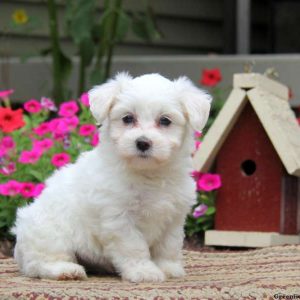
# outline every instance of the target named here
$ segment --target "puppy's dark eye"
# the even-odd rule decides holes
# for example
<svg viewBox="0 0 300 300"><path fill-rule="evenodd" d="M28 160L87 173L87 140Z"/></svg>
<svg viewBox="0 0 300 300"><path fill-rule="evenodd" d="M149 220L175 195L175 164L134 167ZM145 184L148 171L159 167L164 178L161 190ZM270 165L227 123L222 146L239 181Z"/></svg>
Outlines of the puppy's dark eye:
<svg viewBox="0 0 300 300"><path fill-rule="evenodd" d="M159 125L162 126L166 126L166 127L170 125L172 123L170 119L166 117L161 117L159 120Z"/></svg>
<svg viewBox="0 0 300 300"><path fill-rule="evenodd" d="M132 124L136 121L135 120L134 116L129 114L130 115L127 115L122 118L123 123L126 124Z"/></svg>

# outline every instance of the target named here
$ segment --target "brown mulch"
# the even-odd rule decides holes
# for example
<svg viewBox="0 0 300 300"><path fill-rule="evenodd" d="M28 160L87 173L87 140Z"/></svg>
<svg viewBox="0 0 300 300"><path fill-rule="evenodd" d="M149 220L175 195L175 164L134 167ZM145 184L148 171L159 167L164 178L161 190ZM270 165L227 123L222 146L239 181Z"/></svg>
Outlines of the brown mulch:
<svg viewBox="0 0 300 300"><path fill-rule="evenodd" d="M257 250L245 251L199 251L184 250L184 261L187 274L184 278L176 279L170 279L162 283L145 283L135 284L122 281L119 277L111 276L91 276L85 281L70 281L64 282L41 279L32 279L24 277L19 273L17 266L12 258L0 259L0 299L34 299L38 300L49 299L55 300L66 299L80 300L99 299L129 300L133 299L140 300L154 300L227 299L275 299L275 295L300 295L300 245L271 247Z"/></svg>

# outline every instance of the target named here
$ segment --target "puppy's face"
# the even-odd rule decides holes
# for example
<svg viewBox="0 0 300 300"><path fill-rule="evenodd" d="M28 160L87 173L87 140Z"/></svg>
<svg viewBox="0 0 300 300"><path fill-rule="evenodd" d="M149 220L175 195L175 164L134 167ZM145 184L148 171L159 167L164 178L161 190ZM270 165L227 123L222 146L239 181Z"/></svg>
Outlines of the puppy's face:
<svg viewBox="0 0 300 300"><path fill-rule="evenodd" d="M173 152L177 150L181 145L183 138L186 123L182 109L172 93L163 90L159 93L152 92L148 93L142 90L137 91L136 89L129 88L119 95L115 104L112 108L109 117L109 127L110 136L115 145L119 155L132 164L141 167L160 165L169 159Z"/></svg>
<svg viewBox="0 0 300 300"><path fill-rule="evenodd" d="M160 166L171 159L173 155L182 145L188 126L195 122L202 128L206 122L208 115L210 103L210 99L207 95L193 86L185 77L173 82L157 74L146 75L133 79L125 74L119 74L116 79L96 88L90 92L91 105L91 109L97 120L101 122L108 120L105 127L118 155L134 168L141 169L150 169ZM187 97L195 97L195 93L203 99L198 100L199 109L195 103L187 103L191 100L184 99ZM192 116L193 112L196 114L196 109L200 116Z"/></svg>

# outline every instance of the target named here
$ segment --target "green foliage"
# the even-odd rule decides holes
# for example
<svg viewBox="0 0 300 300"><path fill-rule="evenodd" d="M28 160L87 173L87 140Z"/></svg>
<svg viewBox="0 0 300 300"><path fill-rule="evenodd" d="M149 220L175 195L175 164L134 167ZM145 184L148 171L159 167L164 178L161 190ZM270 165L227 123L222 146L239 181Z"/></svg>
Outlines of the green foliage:
<svg viewBox="0 0 300 300"><path fill-rule="evenodd" d="M10 230L15 220L17 208L24 206L26 203L26 201L20 197L15 197L12 199L7 198L9 197L5 197L1 196L0 207L0 238L6 238L11 237Z"/></svg>
<svg viewBox="0 0 300 300"><path fill-rule="evenodd" d="M39 55L43 56L52 55L52 96L59 103L65 101L71 93L68 89L69 81L73 66L72 57L65 52L62 46L62 39L59 31L58 8L63 4L65 9L63 22L65 33L71 40L76 50L76 54L79 58L77 92L75 96L78 96L86 90L87 82L91 85L99 84L105 81L110 75L111 64L115 46L123 41L129 32L148 43L163 37L157 28L155 21L154 13L150 5L150 1L143 1L144 5L144 12L134 13L128 10L121 0L105 0L103 9L97 8L99 1L95 0L66 0L62 2L57 0L47 0L48 12L49 42L51 44L41 51L32 51L29 53L24 53L20 58L22 62L26 62L28 58ZM13 14L11 22L7 25L10 30L27 35L39 29L42 25L42 21L39 17L20 9Z"/></svg>
<svg viewBox="0 0 300 300"><path fill-rule="evenodd" d="M154 22L154 15L152 10L148 3L145 4L145 13L138 16L129 13L123 6L123 0L109 0L104 1L104 9L100 16L96 8L97 4L97 0L80 0L76 1L68 0L66 3L66 9L65 20L67 33L69 34L77 48L77 53L79 57L79 67L78 96L85 91L87 78L87 70L90 66L91 70L89 77L91 84L98 84L103 82L110 76L111 62L115 45L123 41L130 30L138 37L146 41L150 41L161 37ZM136 28L141 27L140 31Z"/></svg>
<svg viewBox="0 0 300 300"><path fill-rule="evenodd" d="M132 22L132 29L135 34L140 38L149 42L162 38L162 35L157 26L155 22L154 15L152 8L148 6L145 14L137 13L133 15Z"/></svg>
<svg viewBox="0 0 300 300"><path fill-rule="evenodd" d="M192 211L198 206L202 204L206 205L208 207L204 215L197 218L196 218L191 214L189 214L186 220L185 227L185 231L187 236L190 237L201 233L213 228L214 224L215 210L216 212L215 205L215 195L216 197L215 191L210 191L212 192L199 192L198 194L197 203L193 206Z"/></svg>

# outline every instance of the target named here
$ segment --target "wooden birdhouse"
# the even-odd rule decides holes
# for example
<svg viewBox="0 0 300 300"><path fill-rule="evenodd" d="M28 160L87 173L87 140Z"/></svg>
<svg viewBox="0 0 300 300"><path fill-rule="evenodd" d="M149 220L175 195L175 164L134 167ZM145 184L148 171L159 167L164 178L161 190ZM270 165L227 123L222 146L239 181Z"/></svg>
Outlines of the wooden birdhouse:
<svg viewBox="0 0 300 300"><path fill-rule="evenodd" d="M217 191L215 229L206 232L205 242L208 245L260 247L279 244L300 243L300 187L299 183L300 169L300 128L293 112L288 102L288 88L282 84L260 74L250 73L234 75L233 89L218 116L208 132L205 136L200 148L194 157L195 169L204 172L212 171L221 175L222 187Z"/></svg>

